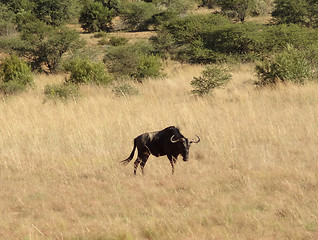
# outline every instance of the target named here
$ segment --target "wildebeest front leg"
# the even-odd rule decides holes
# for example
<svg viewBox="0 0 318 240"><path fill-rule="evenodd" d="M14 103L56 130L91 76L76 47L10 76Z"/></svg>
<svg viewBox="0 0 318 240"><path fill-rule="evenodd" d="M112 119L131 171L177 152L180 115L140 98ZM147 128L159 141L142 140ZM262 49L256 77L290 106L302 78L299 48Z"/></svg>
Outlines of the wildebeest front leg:
<svg viewBox="0 0 318 240"><path fill-rule="evenodd" d="M168 158L172 167L172 174L174 174L174 165L176 162L176 158L171 155L168 155Z"/></svg>

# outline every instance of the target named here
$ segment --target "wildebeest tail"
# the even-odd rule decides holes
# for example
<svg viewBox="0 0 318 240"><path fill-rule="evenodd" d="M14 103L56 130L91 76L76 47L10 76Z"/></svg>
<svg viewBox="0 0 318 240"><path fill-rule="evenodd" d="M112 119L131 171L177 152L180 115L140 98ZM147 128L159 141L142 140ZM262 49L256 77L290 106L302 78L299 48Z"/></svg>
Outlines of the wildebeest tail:
<svg viewBox="0 0 318 240"><path fill-rule="evenodd" d="M130 155L127 159L120 161L122 164L126 165L133 159L136 148L136 137L134 140L134 146L132 151Z"/></svg>

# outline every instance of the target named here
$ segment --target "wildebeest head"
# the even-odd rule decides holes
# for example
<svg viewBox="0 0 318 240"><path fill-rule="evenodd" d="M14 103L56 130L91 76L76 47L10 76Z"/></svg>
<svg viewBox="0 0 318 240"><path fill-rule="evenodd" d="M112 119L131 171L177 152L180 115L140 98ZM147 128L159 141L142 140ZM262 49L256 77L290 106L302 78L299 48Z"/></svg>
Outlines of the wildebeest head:
<svg viewBox="0 0 318 240"><path fill-rule="evenodd" d="M197 139L196 141L192 140L190 141L186 138L181 135L183 137L177 138L179 139L175 139L174 140L175 136L174 134L170 139L170 141L174 144L176 144L179 152L179 154L180 152L183 158L183 161L188 161L189 159L189 149L192 143L197 143L201 140L200 139L197 135Z"/></svg>

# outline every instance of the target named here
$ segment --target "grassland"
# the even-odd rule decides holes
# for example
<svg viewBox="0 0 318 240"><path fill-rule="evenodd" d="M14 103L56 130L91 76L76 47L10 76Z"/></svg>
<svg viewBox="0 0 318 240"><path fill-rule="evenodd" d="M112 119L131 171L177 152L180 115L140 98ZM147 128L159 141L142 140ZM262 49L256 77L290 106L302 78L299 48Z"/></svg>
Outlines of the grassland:
<svg viewBox="0 0 318 240"><path fill-rule="evenodd" d="M191 95L190 80L201 73L202 67L170 63L166 67L167 77L135 85L140 91L139 95L126 98L115 97L108 88L85 87L82 91L82 97L76 101L43 103L43 88L46 83L63 81L63 76L37 76L35 88L19 95L0 100L0 239L182 239L318 239L318 94L318 83L312 83L302 86L283 85L273 89L258 90L251 84L255 78L252 65L232 66L233 80L227 87L217 90L212 97L196 98ZM134 177L132 163L124 168L117 161L127 158L132 149L132 139L139 134L148 131L159 130L170 125L179 126L184 135L191 138L198 134L202 140L190 149L190 161L186 163L179 159L174 176L171 176L170 162L164 157L149 159L145 169L146 175Z"/></svg>

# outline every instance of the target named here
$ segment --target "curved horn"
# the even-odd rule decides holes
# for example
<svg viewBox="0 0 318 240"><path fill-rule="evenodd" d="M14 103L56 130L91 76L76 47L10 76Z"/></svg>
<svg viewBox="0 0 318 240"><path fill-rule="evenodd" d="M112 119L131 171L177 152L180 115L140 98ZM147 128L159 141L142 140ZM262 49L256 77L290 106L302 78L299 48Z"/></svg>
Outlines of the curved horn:
<svg viewBox="0 0 318 240"><path fill-rule="evenodd" d="M198 140L197 141L191 140L190 143L199 143L200 142L200 138L197 134L196 136Z"/></svg>
<svg viewBox="0 0 318 240"><path fill-rule="evenodd" d="M175 140L173 139L175 135L173 135L170 139L171 142L174 143L180 142L180 139Z"/></svg>

